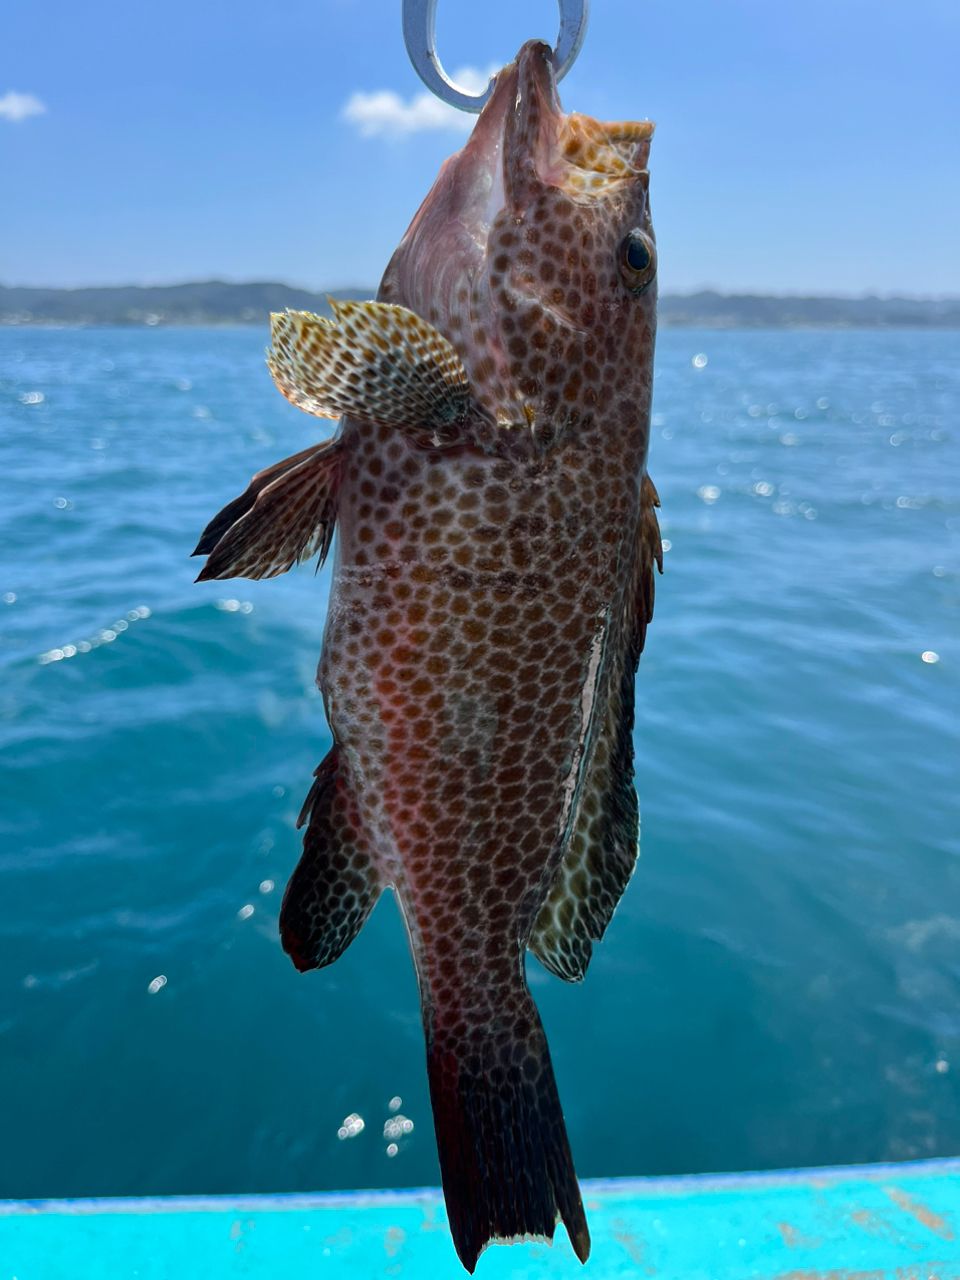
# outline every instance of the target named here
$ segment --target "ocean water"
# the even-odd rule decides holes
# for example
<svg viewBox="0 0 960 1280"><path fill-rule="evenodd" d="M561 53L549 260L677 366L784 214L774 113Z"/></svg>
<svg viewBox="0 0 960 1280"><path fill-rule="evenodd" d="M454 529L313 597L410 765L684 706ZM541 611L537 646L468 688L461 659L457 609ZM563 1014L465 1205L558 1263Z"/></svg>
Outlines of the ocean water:
<svg viewBox="0 0 960 1280"><path fill-rule="evenodd" d="M671 329L660 335L650 469L661 495L666 568L639 676L636 746L644 835L640 866L583 986L567 988L530 961L530 979L547 1027L578 1168L583 1176L760 1168L957 1154L960 1149L960 446L960 334L940 332L701 332ZM261 330L0 330L0 1196L272 1191L434 1183L438 1179L413 973L396 907L387 895L349 953L330 970L299 977L278 946L276 919L283 885L298 856L296 814L329 741L314 677L329 578L306 567L271 582L196 585L189 553L204 522L262 466L303 447L327 429L283 403L263 367Z"/></svg>

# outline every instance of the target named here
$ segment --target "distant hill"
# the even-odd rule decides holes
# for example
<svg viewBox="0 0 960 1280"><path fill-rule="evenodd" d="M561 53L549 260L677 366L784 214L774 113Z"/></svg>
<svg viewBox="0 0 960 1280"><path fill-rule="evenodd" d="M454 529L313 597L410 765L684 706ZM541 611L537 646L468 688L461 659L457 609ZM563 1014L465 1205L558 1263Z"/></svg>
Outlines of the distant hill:
<svg viewBox="0 0 960 1280"><path fill-rule="evenodd" d="M289 308L327 313L326 295L271 282L232 284L215 280L168 286L138 286L62 289L0 286L0 324L133 325L185 325L266 324L269 312ZM960 328L960 299L929 300L906 298L737 295L703 291L687 295L667 295L660 298L660 322L666 325L719 328L746 327L794 328L798 327L875 328L911 327ZM327 291L335 298L370 298L376 291L370 285Z"/></svg>
<svg viewBox="0 0 960 1280"><path fill-rule="evenodd" d="M662 324L719 328L736 327L796 328L801 327L874 328L926 327L941 328L960 328L960 298L933 300L897 297L883 298L872 296L853 298L821 296L793 296L741 294L727 295L711 291L703 291L687 295L667 295L660 298L659 317Z"/></svg>
<svg viewBox="0 0 960 1280"><path fill-rule="evenodd" d="M178 325L266 324L270 312L287 309L306 310L329 314L326 295L338 298L370 298L374 291L368 286L326 291L320 294L272 282L232 284L214 280L167 286L132 286L64 289L0 286L0 324L141 325L173 324Z"/></svg>

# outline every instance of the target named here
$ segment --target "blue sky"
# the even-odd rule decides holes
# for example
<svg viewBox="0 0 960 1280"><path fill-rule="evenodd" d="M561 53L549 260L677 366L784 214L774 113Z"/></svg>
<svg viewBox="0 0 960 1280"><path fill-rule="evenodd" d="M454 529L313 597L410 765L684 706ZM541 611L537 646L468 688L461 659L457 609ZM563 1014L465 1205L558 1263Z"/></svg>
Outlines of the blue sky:
<svg viewBox="0 0 960 1280"><path fill-rule="evenodd" d="M0 283L61 285L164 282L201 278L276 279L316 287L374 283L444 157L463 141L455 127L367 135L343 113L353 94L391 90L407 105L421 90L401 43L400 0L289 0L283 5L237 0L5 0L0 9ZM652 118L659 123L650 166L663 287L678 291L709 285L732 290L960 294L960 93L957 89L960 4L952 0L668 0L595 0L584 51L561 88L565 106L605 118ZM558 10L552 0L439 0L439 50L446 66L481 68L508 59L527 36L555 37Z"/></svg>

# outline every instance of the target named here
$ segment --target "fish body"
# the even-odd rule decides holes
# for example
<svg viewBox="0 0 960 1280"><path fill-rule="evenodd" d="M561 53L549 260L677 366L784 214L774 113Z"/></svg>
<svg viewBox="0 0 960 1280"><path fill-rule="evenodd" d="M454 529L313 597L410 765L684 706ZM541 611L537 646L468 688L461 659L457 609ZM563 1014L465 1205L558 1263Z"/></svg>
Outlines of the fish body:
<svg viewBox="0 0 960 1280"><path fill-rule="evenodd" d="M303 808L304 853L285 894L281 917L283 945L301 971L332 962L356 936L385 886L393 887L406 921L419 982L441 1171L455 1246L469 1271L489 1240L551 1236L561 1218L582 1261L589 1253L589 1237L543 1029L525 981L524 956L528 947L562 979L580 980L633 870L638 835L632 740L635 671L653 605L653 572L660 559L656 493L646 474L655 321L656 253L646 194L650 124L605 125L560 111L548 46L531 41L502 73L466 147L447 162L387 268L376 303L335 305L333 322L298 313L274 317L271 372L288 399L315 414L343 417L337 436L263 472L206 529L197 551L210 557L201 577L267 576L328 547L335 522L339 533L319 679L334 740Z"/></svg>

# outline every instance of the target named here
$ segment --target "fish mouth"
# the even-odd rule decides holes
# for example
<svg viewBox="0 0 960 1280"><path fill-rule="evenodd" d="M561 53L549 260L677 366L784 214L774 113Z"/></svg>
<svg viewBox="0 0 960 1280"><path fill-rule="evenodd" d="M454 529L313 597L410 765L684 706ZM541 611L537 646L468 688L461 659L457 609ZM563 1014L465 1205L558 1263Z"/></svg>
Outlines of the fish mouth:
<svg viewBox="0 0 960 1280"><path fill-rule="evenodd" d="M378 294L379 300L404 305L437 326L453 340L470 327L464 318L472 308L488 309L476 300L476 284L487 279L491 228L511 217L519 223L534 215L544 194L557 194L577 205L588 206L647 181L646 163L653 126L650 122L601 122L577 112L566 116L560 104L551 47L542 41L530 41L496 77L494 87L464 148L446 161L386 269ZM475 328L488 329L491 320L471 321Z"/></svg>
<svg viewBox="0 0 960 1280"><path fill-rule="evenodd" d="M572 196L586 198L605 193L618 183L635 181L645 175L653 122L603 122L579 113L564 114L559 98L552 49L542 41L530 41L522 47L516 59L497 76L494 90L479 119L467 150L493 164L499 163L494 185L516 209L530 197L532 186L553 186Z"/></svg>

